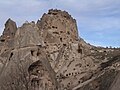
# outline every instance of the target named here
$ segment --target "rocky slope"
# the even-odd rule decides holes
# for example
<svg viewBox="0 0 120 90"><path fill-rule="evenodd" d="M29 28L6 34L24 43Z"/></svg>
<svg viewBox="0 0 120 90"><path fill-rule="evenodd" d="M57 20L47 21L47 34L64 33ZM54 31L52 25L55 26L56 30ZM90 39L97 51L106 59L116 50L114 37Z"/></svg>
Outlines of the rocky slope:
<svg viewBox="0 0 120 90"><path fill-rule="evenodd" d="M36 23L33 21L29 23L29 22L24 23L22 26L17 28L16 23L10 19L8 19L5 25L5 28L0 38L0 90L107 90L111 89L114 85L111 83L116 81L115 77L118 73L120 64L119 65L120 57L120 48L110 48L96 47L86 43L80 36L79 38L77 27L76 20L71 17L66 11L57 10L50 9L46 15L46 13Z"/></svg>

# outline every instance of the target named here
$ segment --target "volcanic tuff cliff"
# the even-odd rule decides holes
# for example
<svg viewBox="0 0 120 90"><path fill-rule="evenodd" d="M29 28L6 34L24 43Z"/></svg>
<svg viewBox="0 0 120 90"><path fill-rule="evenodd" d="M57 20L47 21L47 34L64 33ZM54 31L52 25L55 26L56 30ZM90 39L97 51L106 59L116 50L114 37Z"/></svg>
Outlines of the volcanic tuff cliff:
<svg viewBox="0 0 120 90"><path fill-rule="evenodd" d="M119 66L120 66L119 62L120 58L120 49L118 48L110 48L96 47L91 45L87 43L81 38L79 37L77 27L76 20L71 17L66 11L57 10L50 9L46 15L46 13L36 23L33 21L29 23L29 22L24 23L22 26L17 28L16 23L10 19L8 19L5 25L5 28L0 38L0 90L106 90L111 89L113 84L111 83L113 82L115 77L119 71Z"/></svg>

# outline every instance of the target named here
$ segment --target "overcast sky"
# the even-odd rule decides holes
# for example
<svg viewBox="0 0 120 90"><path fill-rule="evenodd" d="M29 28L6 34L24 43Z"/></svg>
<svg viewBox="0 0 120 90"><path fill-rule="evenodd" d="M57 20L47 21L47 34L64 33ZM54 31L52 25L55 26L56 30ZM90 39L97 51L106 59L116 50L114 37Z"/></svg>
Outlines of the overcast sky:
<svg viewBox="0 0 120 90"><path fill-rule="evenodd" d="M41 19L42 14L48 11L48 9L52 9L51 8L55 9L55 8L67 11L77 20L77 23L80 37L84 38L86 42L93 44L93 45L106 46L114 46L119 47L120 45L120 0L0 0L0 32L1 34L4 28L4 24L9 17L15 21L16 21L17 25L20 26L27 20L30 21L35 20L33 21L37 21L40 17Z"/></svg>

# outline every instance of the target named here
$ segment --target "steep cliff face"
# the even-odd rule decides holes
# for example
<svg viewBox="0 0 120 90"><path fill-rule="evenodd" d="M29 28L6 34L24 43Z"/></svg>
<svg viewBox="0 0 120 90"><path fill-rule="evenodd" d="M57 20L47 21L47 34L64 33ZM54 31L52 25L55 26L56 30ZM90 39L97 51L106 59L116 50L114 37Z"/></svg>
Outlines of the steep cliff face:
<svg viewBox="0 0 120 90"><path fill-rule="evenodd" d="M7 47L12 47L13 46L13 42L15 34L17 30L17 26L15 22L10 19L8 19L5 24L5 28L2 35L1 34L0 41L0 46L4 46L3 45Z"/></svg>
<svg viewBox="0 0 120 90"><path fill-rule="evenodd" d="M111 84L119 68L119 55L120 51L118 47L118 49L106 48L102 48L96 47L86 43L83 39L78 36L78 32L77 27L76 20L71 17L66 11L57 10L50 9L47 14L45 13L40 20L38 20L36 24L34 21L25 23L20 27L18 29L15 23L15 22L10 19L6 22L5 27L3 34L0 39L0 90L107 90ZM111 75L111 80L107 77L107 75ZM109 80L106 84L105 80ZM117 61L117 66L116 64Z"/></svg>
<svg viewBox="0 0 120 90"><path fill-rule="evenodd" d="M52 42L50 43L54 42L52 41L62 43L69 41L67 42L71 41L71 42L78 39L78 32L76 22L76 20L71 17L66 11L57 10L53 10L51 9L46 15L45 13L39 21L38 19L37 25L42 32L43 32L42 35L44 38L46 42L46 43L48 42ZM56 40L58 41L55 41L50 38L49 40L47 36L49 36L50 35L58 39ZM45 34L45 32L46 31L49 33Z"/></svg>
<svg viewBox="0 0 120 90"><path fill-rule="evenodd" d="M3 36L2 34L3 39L7 39L14 38L15 32L16 34L17 27L15 22L10 19L9 18L5 24L5 28L3 32Z"/></svg>

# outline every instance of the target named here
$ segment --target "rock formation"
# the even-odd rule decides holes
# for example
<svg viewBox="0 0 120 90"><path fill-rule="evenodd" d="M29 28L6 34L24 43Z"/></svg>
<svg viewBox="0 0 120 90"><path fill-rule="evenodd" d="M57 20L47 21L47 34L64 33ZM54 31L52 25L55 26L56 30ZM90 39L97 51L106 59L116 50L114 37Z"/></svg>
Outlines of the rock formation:
<svg viewBox="0 0 120 90"><path fill-rule="evenodd" d="M4 31L0 38L0 90L108 90L112 88L115 77L119 71L120 63L119 65L120 57L120 48L110 48L96 47L91 45L87 43L80 37L79 38L77 27L76 20L72 18L72 16L68 14L68 12L55 9L56 10L50 9L46 15L46 13L36 23L33 21L29 23L29 22L24 23L21 27L17 27L15 22L10 19L6 22Z"/></svg>

